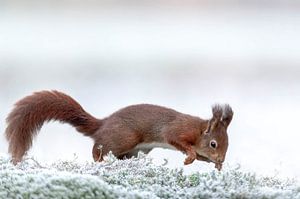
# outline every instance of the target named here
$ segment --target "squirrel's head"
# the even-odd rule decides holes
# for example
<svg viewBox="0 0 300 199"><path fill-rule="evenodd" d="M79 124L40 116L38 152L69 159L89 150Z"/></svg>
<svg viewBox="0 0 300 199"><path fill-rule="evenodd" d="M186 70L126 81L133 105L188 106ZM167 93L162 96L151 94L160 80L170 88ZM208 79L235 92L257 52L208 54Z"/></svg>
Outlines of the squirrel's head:
<svg viewBox="0 0 300 199"><path fill-rule="evenodd" d="M199 144L197 152L198 154L207 158L213 162L220 164L224 161L228 146L228 140L227 129L231 121L233 116L233 112L231 108L228 104L223 105L214 105L212 108L213 117L208 121L205 131L204 131Z"/></svg>

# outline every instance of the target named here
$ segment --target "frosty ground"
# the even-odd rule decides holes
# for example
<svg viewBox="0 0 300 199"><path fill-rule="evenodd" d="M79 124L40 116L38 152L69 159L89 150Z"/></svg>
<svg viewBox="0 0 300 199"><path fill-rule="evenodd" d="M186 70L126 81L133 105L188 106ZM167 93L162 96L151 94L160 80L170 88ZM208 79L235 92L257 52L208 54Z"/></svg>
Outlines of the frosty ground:
<svg viewBox="0 0 300 199"><path fill-rule="evenodd" d="M244 172L237 168L225 168L220 172L214 170L208 173L194 173L189 175L185 175L182 170L166 168L164 165L158 166L153 164L151 159L142 154L137 158L122 160L118 160L112 155L108 156L103 163L96 163L92 162L80 163L76 160L72 161L59 161L49 165L39 163L32 158L28 158L23 162L14 167L7 157L0 157L0 198L109 198L300 198L300 187L299 183L293 180L280 180L273 177L264 177L255 175L254 173Z"/></svg>

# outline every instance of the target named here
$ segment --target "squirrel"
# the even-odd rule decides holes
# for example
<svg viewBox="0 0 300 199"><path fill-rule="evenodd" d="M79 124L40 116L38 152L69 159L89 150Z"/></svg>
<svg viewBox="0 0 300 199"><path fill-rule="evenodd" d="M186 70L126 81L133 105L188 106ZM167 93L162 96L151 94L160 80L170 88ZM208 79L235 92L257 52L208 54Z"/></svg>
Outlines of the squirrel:
<svg viewBox="0 0 300 199"><path fill-rule="evenodd" d="M234 113L228 104L222 105L217 104L212 107L212 118L208 120L178 112L172 109L160 106L148 104L141 104L128 106L117 111L105 118L101 119L95 118L84 110L79 103L69 96L59 91L40 91L26 97L18 101L6 119L8 125L5 132L6 138L9 144L8 150L12 157L13 164L17 164L31 147L33 139L41 128L44 122L54 120L69 124L76 128L80 133L93 139L94 145L92 149L92 153L94 161L102 161L104 156L111 151L118 159L129 158L137 155L138 151L142 151L147 154L155 147L160 147L176 149L187 155L184 162L185 165L191 164L196 159L202 161L211 162L215 163L215 167L220 171L224 161L228 146L228 141L227 128L231 121Z"/></svg>

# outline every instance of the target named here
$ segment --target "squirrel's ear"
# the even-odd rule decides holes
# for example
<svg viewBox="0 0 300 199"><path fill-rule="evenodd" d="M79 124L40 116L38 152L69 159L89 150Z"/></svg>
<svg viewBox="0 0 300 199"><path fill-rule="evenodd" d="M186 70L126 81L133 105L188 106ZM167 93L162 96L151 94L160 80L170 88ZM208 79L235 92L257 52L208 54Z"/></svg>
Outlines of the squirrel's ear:
<svg viewBox="0 0 300 199"><path fill-rule="evenodd" d="M215 121L220 121L223 114L223 109L221 105L217 104L213 105L212 108L213 118L211 118Z"/></svg>
<svg viewBox="0 0 300 199"><path fill-rule="evenodd" d="M210 129L214 129L218 124L221 120L223 112L222 106L218 105L220 104L216 104L212 106L212 111L213 115L212 120L211 118L208 122L208 125L206 131L204 132L208 133L212 130Z"/></svg>
<svg viewBox="0 0 300 199"><path fill-rule="evenodd" d="M233 115L233 112L231 108L228 104L222 105L217 104L212 107L213 118L211 119L215 122L222 122L227 128L230 123L232 119Z"/></svg>
<svg viewBox="0 0 300 199"><path fill-rule="evenodd" d="M231 107L227 104L226 103L223 107L223 113L221 119L221 123L222 121L227 128L228 126L229 125L231 121L233 116L233 112Z"/></svg>

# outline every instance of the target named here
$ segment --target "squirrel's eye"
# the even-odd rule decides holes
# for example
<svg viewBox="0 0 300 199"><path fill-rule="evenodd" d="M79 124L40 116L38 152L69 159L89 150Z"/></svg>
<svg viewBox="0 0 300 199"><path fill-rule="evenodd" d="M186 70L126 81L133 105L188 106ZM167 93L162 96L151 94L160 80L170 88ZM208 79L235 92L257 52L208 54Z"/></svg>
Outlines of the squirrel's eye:
<svg viewBox="0 0 300 199"><path fill-rule="evenodd" d="M210 147L215 148L213 149L217 148L217 142L215 140L211 140L210 143Z"/></svg>

